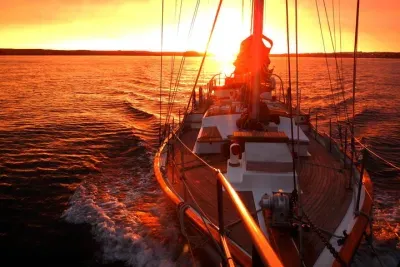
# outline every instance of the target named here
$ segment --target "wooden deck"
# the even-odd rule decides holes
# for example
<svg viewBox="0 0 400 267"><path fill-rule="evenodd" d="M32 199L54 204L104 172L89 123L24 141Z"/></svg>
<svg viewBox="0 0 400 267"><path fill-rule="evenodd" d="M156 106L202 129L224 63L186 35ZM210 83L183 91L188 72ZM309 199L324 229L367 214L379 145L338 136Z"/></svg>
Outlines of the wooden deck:
<svg viewBox="0 0 400 267"><path fill-rule="evenodd" d="M175 142L174 146L175 164L180 167L174 168L170 163L168 170L168 177L172 183L176 192L191 205L195 208L198 204L214 224L218 225L217 193L216 180L216 173L207 167L187 151L179 142ZM242 235L245 231L244 226L239 221L239 216L236 212L228 196L224 192L224 218L227 231L227 236L233 240L238 242L242 248L251 253L252 244L249 236ZM224 173L227 168L227 159L218 153L214 155L208 155L202 158L210 163L214 167L220 169ZM237 192L249 211L256 219L256 209L254 205L253 197L251 192ZM181 140L190 148L193 148L198 132L198 130L191 130L186 132L181 136ZM184 186L180 178L184 176L186 182L197 203L192 202L188 192L185 192ZM182 156L184 164L182 165Z"/></svg>
<svg viewBox="0 0 400 267"><path fill-rule="evenodd" d="M309 150L311 157L300 158L300 164L296 161L296 168L299 176L302 193L302 201L304 210L315 225L333 233L340 223L346 212L351 201L351 191L345 190L350 174L343 172L339 162L321 145L310 136ZM218 225L216 178L214 172L205 166L181 145L178 141L174 141L169 153L168 178L174 189L179 195L197 209L196 204L205 212L212 222ZM228 236L237 243L251 255L251 241L244 228L228 197L224 195L225 225L228 230ZM306 232L304 236L304 258L306 266L312 266L325 246L314 232ZM299 266L293 263L294 257L293 253L297 253L293 244L291 248L277 240L274 246L280 256L288 266ZM210 164L225 173L227 160L222 154L216 155L207 155L202 158ZM192 150L199 130L188 129L183 132L180 138ZM242 200L256 219L256 210L251 192L238 192ZM190 195L184 188L182 178L186 182L191 193L196 200L195 204ZM277 239L282 235L275 231L272 236ZM325 238L330 239L329 234ZM293 258L289 262L287 258Z"/></svg>

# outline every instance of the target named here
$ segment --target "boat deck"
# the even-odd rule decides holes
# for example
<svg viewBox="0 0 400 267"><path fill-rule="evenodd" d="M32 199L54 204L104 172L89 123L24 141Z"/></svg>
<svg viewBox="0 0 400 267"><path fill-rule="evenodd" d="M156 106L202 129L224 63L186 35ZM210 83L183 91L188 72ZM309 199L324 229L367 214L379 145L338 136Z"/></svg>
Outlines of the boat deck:
<svg viewBox="0 0 400 267"><path fill-rule="evenodd" d="M300 157L300 164L296 161L296 169L299 176L302 195L303 208L305 212L316 226L333 233L340 223L346 212L351 201L351 192L346 187L350 174L342 168L340 162L333 157L326 148L309 136L310 141L309 148L310 157ZM170 144L167 175L170 183L177 194L197 210L199 206L214 224L218 225L216 174L182 146L178 140L174 140ZM228 231L227 235L244 249L251 254L252 245L249 237L246 233L237 213L230 202L229 198L224 193L224 222ZM313 231L304 233L304 261L307 266L312 266L325 246ZM299 266L296 250L287 248L283 249L286 245L278 240L280 234L287 235L287 233L280 233L275 231L271 243L286 266ZM204 160L214 167L220 169L222 173L226 173L227 158L221 154L201 156ZM180 136L180 138L188 148L193 149L198 133L198 129L184 129ZM255 219L257 213L251 192L237 192ZM332 237L326 234L327 241ZM195 203L192 199L190 195L194 195ZM185 189L185 182L190 192Z"/></svg>

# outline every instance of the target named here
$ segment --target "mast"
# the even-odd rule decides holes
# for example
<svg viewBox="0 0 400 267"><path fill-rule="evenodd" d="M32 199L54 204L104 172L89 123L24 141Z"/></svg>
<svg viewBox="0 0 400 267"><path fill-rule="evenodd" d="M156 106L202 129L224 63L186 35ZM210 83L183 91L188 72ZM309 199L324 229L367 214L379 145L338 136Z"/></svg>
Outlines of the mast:
<svg viewBox="0 0 400 267"><path fill-rule="evenodd" d="M250 117L254 120L257 120L259 115L259 99L260 91L261 69L261 52L262 44L263 22L264 0L254 0L253 11L254 16L253 17L253 44L254 48L253 67L253 73L252 100L252 105Z"/></svg>

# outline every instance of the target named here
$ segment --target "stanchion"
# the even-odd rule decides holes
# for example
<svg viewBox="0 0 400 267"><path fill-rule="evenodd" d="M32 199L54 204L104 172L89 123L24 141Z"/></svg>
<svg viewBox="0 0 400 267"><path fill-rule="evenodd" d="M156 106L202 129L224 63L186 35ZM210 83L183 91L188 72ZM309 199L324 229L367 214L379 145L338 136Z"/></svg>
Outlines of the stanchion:
<svg viewBox="0 0 400 267"><path fill-rule="evenodd" d="M344 144L344 169L348 168L347 167L347 144L348 140L347 139L347 135L348 131L347 130L347 126L345 129L345 135L344 139L345 137Z"/></svg>
<svg viewBox="0 0 400 267"><path fill-rule="evenodd" d="M315 140L317 140L318 130L318 115L316 111L315 118Z"/></svg>
<svg viewBox="0 0 400 267"><path fill-rule="evenodd" d="M332 132L331 117L329 120L329 151L332 152Z"/></svg>
<svg viewBox="0 0 400 267"><path fill-rule="evenodd" d="M174 122L174 118L173 116L172 123L172 127L173 137L172 137L174 142L173 142L171 147L172 159L172 183L174 184L176 183L175 178L175 169L176 165L175 160L175 143L176 145L175 137L175 133L174 131L175 127Z"/></svg>
<svg viewBox="0 0 400 267"><path fill-rule="evenodd" d="M358 213L360 209L359 206L360 202L361 190L362 190L363 176L365 168L367 153L367 149L363 149L362 158L363 156L362 160L360 173L360 177L358 187L358 192L356 204L356 213Z"/></svg>
<svg viewBox="0 0 400 267"><path fill-rule="evenodd" d="M180 152L181 156L181 161L180 168L181 166L180 173L180 179L183 180L185 179L185 175L184 171L185 173L184 166L184 148L181 144L180 146L181 150ZM187 199L187 190L185 186L184 188L184 200L186 203Z"/></svg>

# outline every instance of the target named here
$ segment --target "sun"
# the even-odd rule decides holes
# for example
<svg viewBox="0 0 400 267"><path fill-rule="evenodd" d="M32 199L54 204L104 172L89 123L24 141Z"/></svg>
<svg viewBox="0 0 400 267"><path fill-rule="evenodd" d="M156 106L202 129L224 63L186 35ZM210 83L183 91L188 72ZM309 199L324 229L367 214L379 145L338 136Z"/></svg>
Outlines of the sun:
<svg viewBox="0 0 400 267"><path fill-rule="evenodd" d="M234 68L233 63L235 61L237 53L238 53L238 48L234 46L224 46L224 44L219 45L211 47L210 49L210 53L211 53L215 61L218 63L220 72L226 74L224 75L229 75L233 72Z"/></svg>
<svg viewBox="0 0 400 267"><path fill-rule="evenodd" d="M217 61L222 62L230 62L232 63L235 59L238 52L238 49L235 47L228 47L221 45L217 46L210 49L210 52L214 57Z"/></svg>

